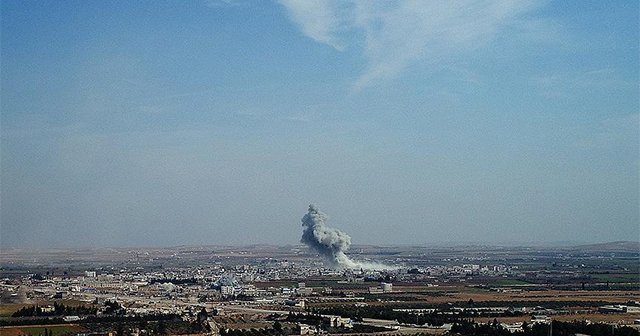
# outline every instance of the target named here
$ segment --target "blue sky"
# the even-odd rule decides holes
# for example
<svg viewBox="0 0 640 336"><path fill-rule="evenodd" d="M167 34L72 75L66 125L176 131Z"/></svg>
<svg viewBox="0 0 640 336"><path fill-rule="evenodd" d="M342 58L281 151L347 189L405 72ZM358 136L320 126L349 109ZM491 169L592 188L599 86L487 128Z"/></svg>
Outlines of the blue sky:
<svg viewBox="0 0 640 336"><path fill-rule="evenodd" d="M1 166L0 241L3 246L108 246L201 244L298 243L301 232L300 219L311 202L330 215L329 223L351 234L354 244L424 244L454 242L519 242L639 240L639 5L631 1L497 1L430 2L426 1L141 1L6 1L1 2Z"/></svg>

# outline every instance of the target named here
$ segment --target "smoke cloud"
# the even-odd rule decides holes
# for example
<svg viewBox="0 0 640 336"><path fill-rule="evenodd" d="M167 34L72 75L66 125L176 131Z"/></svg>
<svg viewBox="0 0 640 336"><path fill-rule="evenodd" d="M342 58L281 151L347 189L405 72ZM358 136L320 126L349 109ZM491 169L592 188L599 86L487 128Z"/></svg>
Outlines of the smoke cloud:
<svg viewBox="0 0 640 336"><path fill-rule="evenodd" d="M335 267L348 268L354 268L358 265L348 257L345 253L351 243L351 237L347 234L337 229L332 228L325 225L326 220L328 219L327 215L319 211L314 204L309 205L308 213L303 216L301 225L305 228L302 235L301 242L305 244L317 252Z"/></svg>
<svg viewBox="0 0 640 336"><path fill-rule="evenodd" d="M301 242L305 244L317 252L334 267L339 268L347 268L352 269L356 268L377 269L393 269L394 267L378 264L366 263L355 261L348 257L346 253L351 243L351 237L346 233L337 229L329 227L324 223L328 220L328 216L319 210L315 205L311 204L307 213L302 218L302 225L304 229L301 240Z"/></svg>

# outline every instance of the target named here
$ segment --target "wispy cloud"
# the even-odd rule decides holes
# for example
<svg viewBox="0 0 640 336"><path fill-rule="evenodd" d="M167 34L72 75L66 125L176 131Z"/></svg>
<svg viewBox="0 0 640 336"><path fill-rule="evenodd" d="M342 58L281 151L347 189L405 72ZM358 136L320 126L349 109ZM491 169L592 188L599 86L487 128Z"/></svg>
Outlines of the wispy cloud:
<svg viewBox="0 0 640 336"><path fill-rule="evenodd" d="M344 45L339 36L340 32L347 28L350 22L346 16L351 9L347 6L341 6L341 1L331 0L311 1L289 0L280 0L280 2L288 11L291 18L298 26L305 35L317 41L328 45L338 50L343 50ZM348 3L343 2L342 5L348 5Z"/></svg>
<svg viewBox="0 0 640 336"><path fill-rule="evenodd" d="M240 6L245 5L246 1L244 0L206 0L205 2L206 6L210 8L231 7Z"/></svg>
<svg viewBox="0 0 640 336"><path fill-rule="evenodd" d="M624 78L623 74L613 68L606 67L604 68L574 72L567 71L554 73L542 76L535 76L530 79L531 84L542 96L555 98L560 97L570 97L574 96L576 91L595 90L599 92L603 92L603 90L634 90L638 83Z"/></svg>
<svg viewBox="0 0 640 336"><path fill-rule="evenodd" d="M502 36L510 27L520 31L531 29L540 25L531 25L523 16L539 6L539 1L419 1L415 0L384 2L357 0L346 0L342 1L330 0L307 1L301 0L281 0L281 2L304 34L317 41L331 46L342 51L348 43L352 43L363 46L362 52L367 62L366 68L353 85L358 89L371 85L375 81L392 78L415 62L437 65L453 56L470 52L484 46ZM353 41L360 37L365 41Z"/></svg>

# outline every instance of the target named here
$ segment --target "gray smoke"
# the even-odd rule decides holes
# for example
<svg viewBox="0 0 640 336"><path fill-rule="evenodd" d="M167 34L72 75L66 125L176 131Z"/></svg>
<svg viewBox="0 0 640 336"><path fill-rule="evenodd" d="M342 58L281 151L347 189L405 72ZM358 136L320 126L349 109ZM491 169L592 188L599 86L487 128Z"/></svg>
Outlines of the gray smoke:
<svg viewBox="0 0 640 336"><path fill-rule="evenodd" d="M303 216L302 223L304 230L301 240L301 242L305 244L317 252L335 267L346 268L354 268L359 267L359 264L350 259L345 253L351 243L351 237L346 233L336 229L326 226L325 223L328 218L327 215L321 212L313 204L309 206L308 213Z"/></svg>
<svg viewBox="0 0 640 336"><path fill-rule="evenodd" d="M304 229L301 242L305 244L317 252L335 268L340 268L357 269L355 268L382 270L398 269L398 266L392 266L374 262L368 262L354 261L345 254L351 243L351 237L346 233L337 229L326 226L325 223L328 219L327 215L319 211L314 204L309 205L308 213L303 216L302 221L302 225Z"/></svg>

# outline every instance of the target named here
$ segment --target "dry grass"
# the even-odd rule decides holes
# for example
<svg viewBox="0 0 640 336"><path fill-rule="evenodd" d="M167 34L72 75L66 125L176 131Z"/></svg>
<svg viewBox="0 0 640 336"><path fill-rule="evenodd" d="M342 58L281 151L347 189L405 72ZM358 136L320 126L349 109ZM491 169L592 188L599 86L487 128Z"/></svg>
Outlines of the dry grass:
<svg viewBox="0 0 640 336"><path fill-rule="evenodd" d="M523 290L522 292L512 293L504 293L481 290L474 288L451 287L449 288L441 288L441 290L452 291L439 296L434 296L426 294L414 294L412 295L422 302L435 303L458 302L472 300L477 303L485 301L558 301L562 302L573 301L603 301L619 303L624 303L630 300L640 301L640 291L562 291L558 290L530 291ZM394 289L402 291L402 287ZM412 290L417 290L413 287Z"/></svg>

